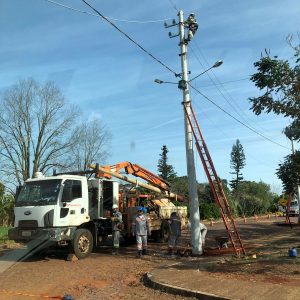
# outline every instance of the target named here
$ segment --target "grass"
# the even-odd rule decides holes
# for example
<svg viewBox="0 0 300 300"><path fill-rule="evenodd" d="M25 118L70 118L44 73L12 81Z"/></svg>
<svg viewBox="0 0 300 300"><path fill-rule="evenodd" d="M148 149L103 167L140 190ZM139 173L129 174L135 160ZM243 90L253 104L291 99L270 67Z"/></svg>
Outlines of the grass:
<svg viewBox="0 0 300 300"><path fill-rule="evenodd" d="M0 243L6 242L8 239L8 231L10 227L0 227Z"/></svg>

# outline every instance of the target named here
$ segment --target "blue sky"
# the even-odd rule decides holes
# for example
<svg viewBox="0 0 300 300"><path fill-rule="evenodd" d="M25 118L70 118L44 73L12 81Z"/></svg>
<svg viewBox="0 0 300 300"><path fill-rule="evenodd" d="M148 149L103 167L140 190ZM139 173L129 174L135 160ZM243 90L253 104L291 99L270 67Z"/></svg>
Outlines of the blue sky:
<svg viewBox="0 0 300 300"><path fill-rule="evenodd" d="M153 82L156 77L166 81L177 81L173 74L153 60L101 18L67 9L44 0L0 0L0 93L22 78L32 77L41 82L52 80L60 87L68 101L79 106L83 114L82 119L88 120L96 116L102 119L113 135L108 164L126 161L135 162L154 172L157 172L157 163L162 145L166 144L169 150L169 160L179 175L186 175L186 165L182 105L182 95L175 85L158 85ZM245 79L254 73L253 62L259 59L262 51L266 48L281 58L291 58L292 53L284 40L288 34L295 33L299 30L300 5L298 0L269 0L223 1L219 0L187 1L172 0L152 1L119 1L95 0L89 2L106 16L118 20L112 21L144 47L176 72L180 72L180 66L178 40L169 38L161 20L177 18L176 8L183 10L186 16L191 12L195 13L200 28L189 46L189 69L194 77L220 58L224 61L223 66L196 79L194 85L217 104L240 120L285 147L280 147L264 139L236 122L192 90L191 95L194 108L219 176L230 180L230 152L237 138L242 142L246 156L246 165L242 172L246 180L263 181L271 185L274 191L279 192L282 185L274 174L279 163L289 152L290 144L281 131L290 120L271 114L256 116L251 112L248 98L260 94L251 81ZM56 0L62 4L93 13L81 0ZM200 159L196 157L197 178L201 183L206 181Z"/></svg>

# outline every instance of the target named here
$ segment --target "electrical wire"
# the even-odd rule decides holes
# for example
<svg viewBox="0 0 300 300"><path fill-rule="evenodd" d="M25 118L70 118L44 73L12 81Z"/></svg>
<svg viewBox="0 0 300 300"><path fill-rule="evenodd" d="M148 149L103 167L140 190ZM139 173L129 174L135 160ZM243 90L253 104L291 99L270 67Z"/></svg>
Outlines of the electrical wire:
<svg viewBox="0 0 300 300"><path fill-rule="evenodd" d="M243 81L248 80L250 79L250 75L249 77L247 77L239 79L226 81L212 84L208 85L201 86L201 85L197 87L201 88L212 87L214 86L215 87L216 85L220 85L232 83Z"/></svg>
<svg viewBox="0 0 300 300"><path fill-rule="evenodd" d="M211 70L212 75L213 75L218 83L215 82L211 76L207 73L207 75L213 84L214 85L225 100L241 118L247 123L249 122L252 123L251 127L255 128L257 126L253 126L253 120L250 119L247 114L244 113L244 112L238 104L225 87L220 81L213 70ZM209 63L203 52L200 48L199 45L195 39L195 44L200 54L206 63L206 64L209 68ZM197 60L198 60L202 67L203 68L204 68L203 64L201 62L198 57L198 56L195 55ZM219 86L223 89L226 95L225 95L219 87ZM233 104L233 103L237 106L238 110L237 110ZM259 125L260 129L264 130L265 129L260 126Z"/></svg>
<svg viewBox="0 0 300 300"><path fill-rule="evenodd" d="M222 111L227 115L242 125L258 135L272 143L283 148L290 150L289 148L265 136L251 127L246 124L228 112L200 91L196 88L190 83L188 83L191 88L207 100L215 106Z"/></svg>
<svg viewBox="0 0 300 300"><path fill-rule="evenodd" d="M177 73L148 51L134 40L126 33L123 31L106 17L85 0L80 0L83 2L94 11L95 11L97 15L98 15L106 21L133 43L153 59L176 76L178 74ZM280 144L263 135L257 131L241 121L237 118L228 112L202 93L190 83L188 83L191 88L201 95L207 100L210 102L226 114L242 125L263 138L279 146L288 149L290 149ZM76 11L79 11L75 9L64 5L51 0L44 0ZM89 14L88 12L80 11Z"/></svg>
<svg viewBox="0 0 300 300"><path fill-rule="evenodd" d="M102 14L85 0L80 0L83 2L99 15L102 18L115 28L117 30L121 33L128 39L137 46L149 56L164 67L165 68L175 75L177 75L177 73L152 54L134 40L126 33L123 31L106 17Z"/></svg>
<svg viewBox="0 0 300 300"><path fill-rule="evenodd" d="M229 139L233 139L233 137L228 135L226 131L220 126L211 118L209 116L205 111L201 110L200 105L199 106L198 102L194 102L195 106L199 108L201 112L205 117L212 125L214 127L221 133L222 133L222 136L227 138ZM265 165L267 167L275 167L272 165L268 164L264 161L258 159L247 151L248 150L244 149L246 156L248 156L253 160L257 162L257 163L261 165ZM196 114L197 116L197 113Z"/></svg>
<svg viewBox="0 0 300 300"><path fill-rule="evenodd" d="M169 0L169 2L172 7L173 9L174 7L174 11L175 9L177 13L179 10L178 9L172 0Z"/></svg>
<svg viewBox="0 0 300 300"><path fill-rule="evenodd" d="M171 18L156 20L145 20L147 21L134 20L118 19L116 18L106 17L107 19L120 22L135 23L155 23L167 21L172 19ZM75 7L68 6L64 4L51 0L44 0L44 1L60 6L73 11L82 13L97 17L99 17L99 15L98 14L94 14L89 12L74 8Z"/></svg>
<svg viewBox="0 0 300 300"><path fill-rule="evenodd" d="M209 78L220 94L228 104L236 113L239 117L243 119L246 123L248 122L245 118L229 100L226 96L222 91L218 85L217 87L217 85L213 79L209 74L208 72L205 73ZM205 66L204 66L195 52L191 46L191 51L197 60L204 70L205 70ZM210 71L214 74L212 71L212 70ZM199 49L198 49L199 51L201 50ZM240 107L239 109L241 110Z"/></svg>

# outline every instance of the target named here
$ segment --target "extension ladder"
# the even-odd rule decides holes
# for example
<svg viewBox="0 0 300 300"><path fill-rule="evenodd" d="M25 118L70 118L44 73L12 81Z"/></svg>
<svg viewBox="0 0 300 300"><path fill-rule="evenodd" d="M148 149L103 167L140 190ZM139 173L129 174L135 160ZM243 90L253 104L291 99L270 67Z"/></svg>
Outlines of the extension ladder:
<svg viewBox="0 0 300 300"><path fill-rule="evenodd" d="M190 125L195 140L195 144L204 168L207 177L216 202L218 206L227 232L232 245L237 255L240 256L241 252L245 255L246 254L245 249L243 245L234 219L230 208L228 202L227 198L222 187L222 184L217 174L207 147L202 134L197 120L194 111L190 102L186 102L188 103L183 103L186 116ZM191 109L189 114L188 109Z"/></svg>

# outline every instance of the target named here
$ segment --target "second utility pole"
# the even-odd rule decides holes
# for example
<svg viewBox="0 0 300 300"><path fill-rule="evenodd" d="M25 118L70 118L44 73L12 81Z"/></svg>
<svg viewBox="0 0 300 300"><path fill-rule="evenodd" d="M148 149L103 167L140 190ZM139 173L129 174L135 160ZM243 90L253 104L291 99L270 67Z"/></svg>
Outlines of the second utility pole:
<svg viewBox="0 0 300 300"><path fill-rule="evenodd" d="M197 190L197 186L195 166L194 158L193 145L193 136L190 124L187 117L191 114L190 106L191 102L190 98L188 80L187 53L187 43L185 37L185 31L183 11L179 11L178 15L179 17L179 28L180 48L181 52L180 54L181 60L182 76L182 80L180 80L179 85L183 92L183 104L186 108L188 116L186 114L184 110L185 134L186 151L187 169L189 191L190 219L191 226L192 246L192 250L193 254L199 255L203 255L203 250L201 238L199 204Z"/></svg>

